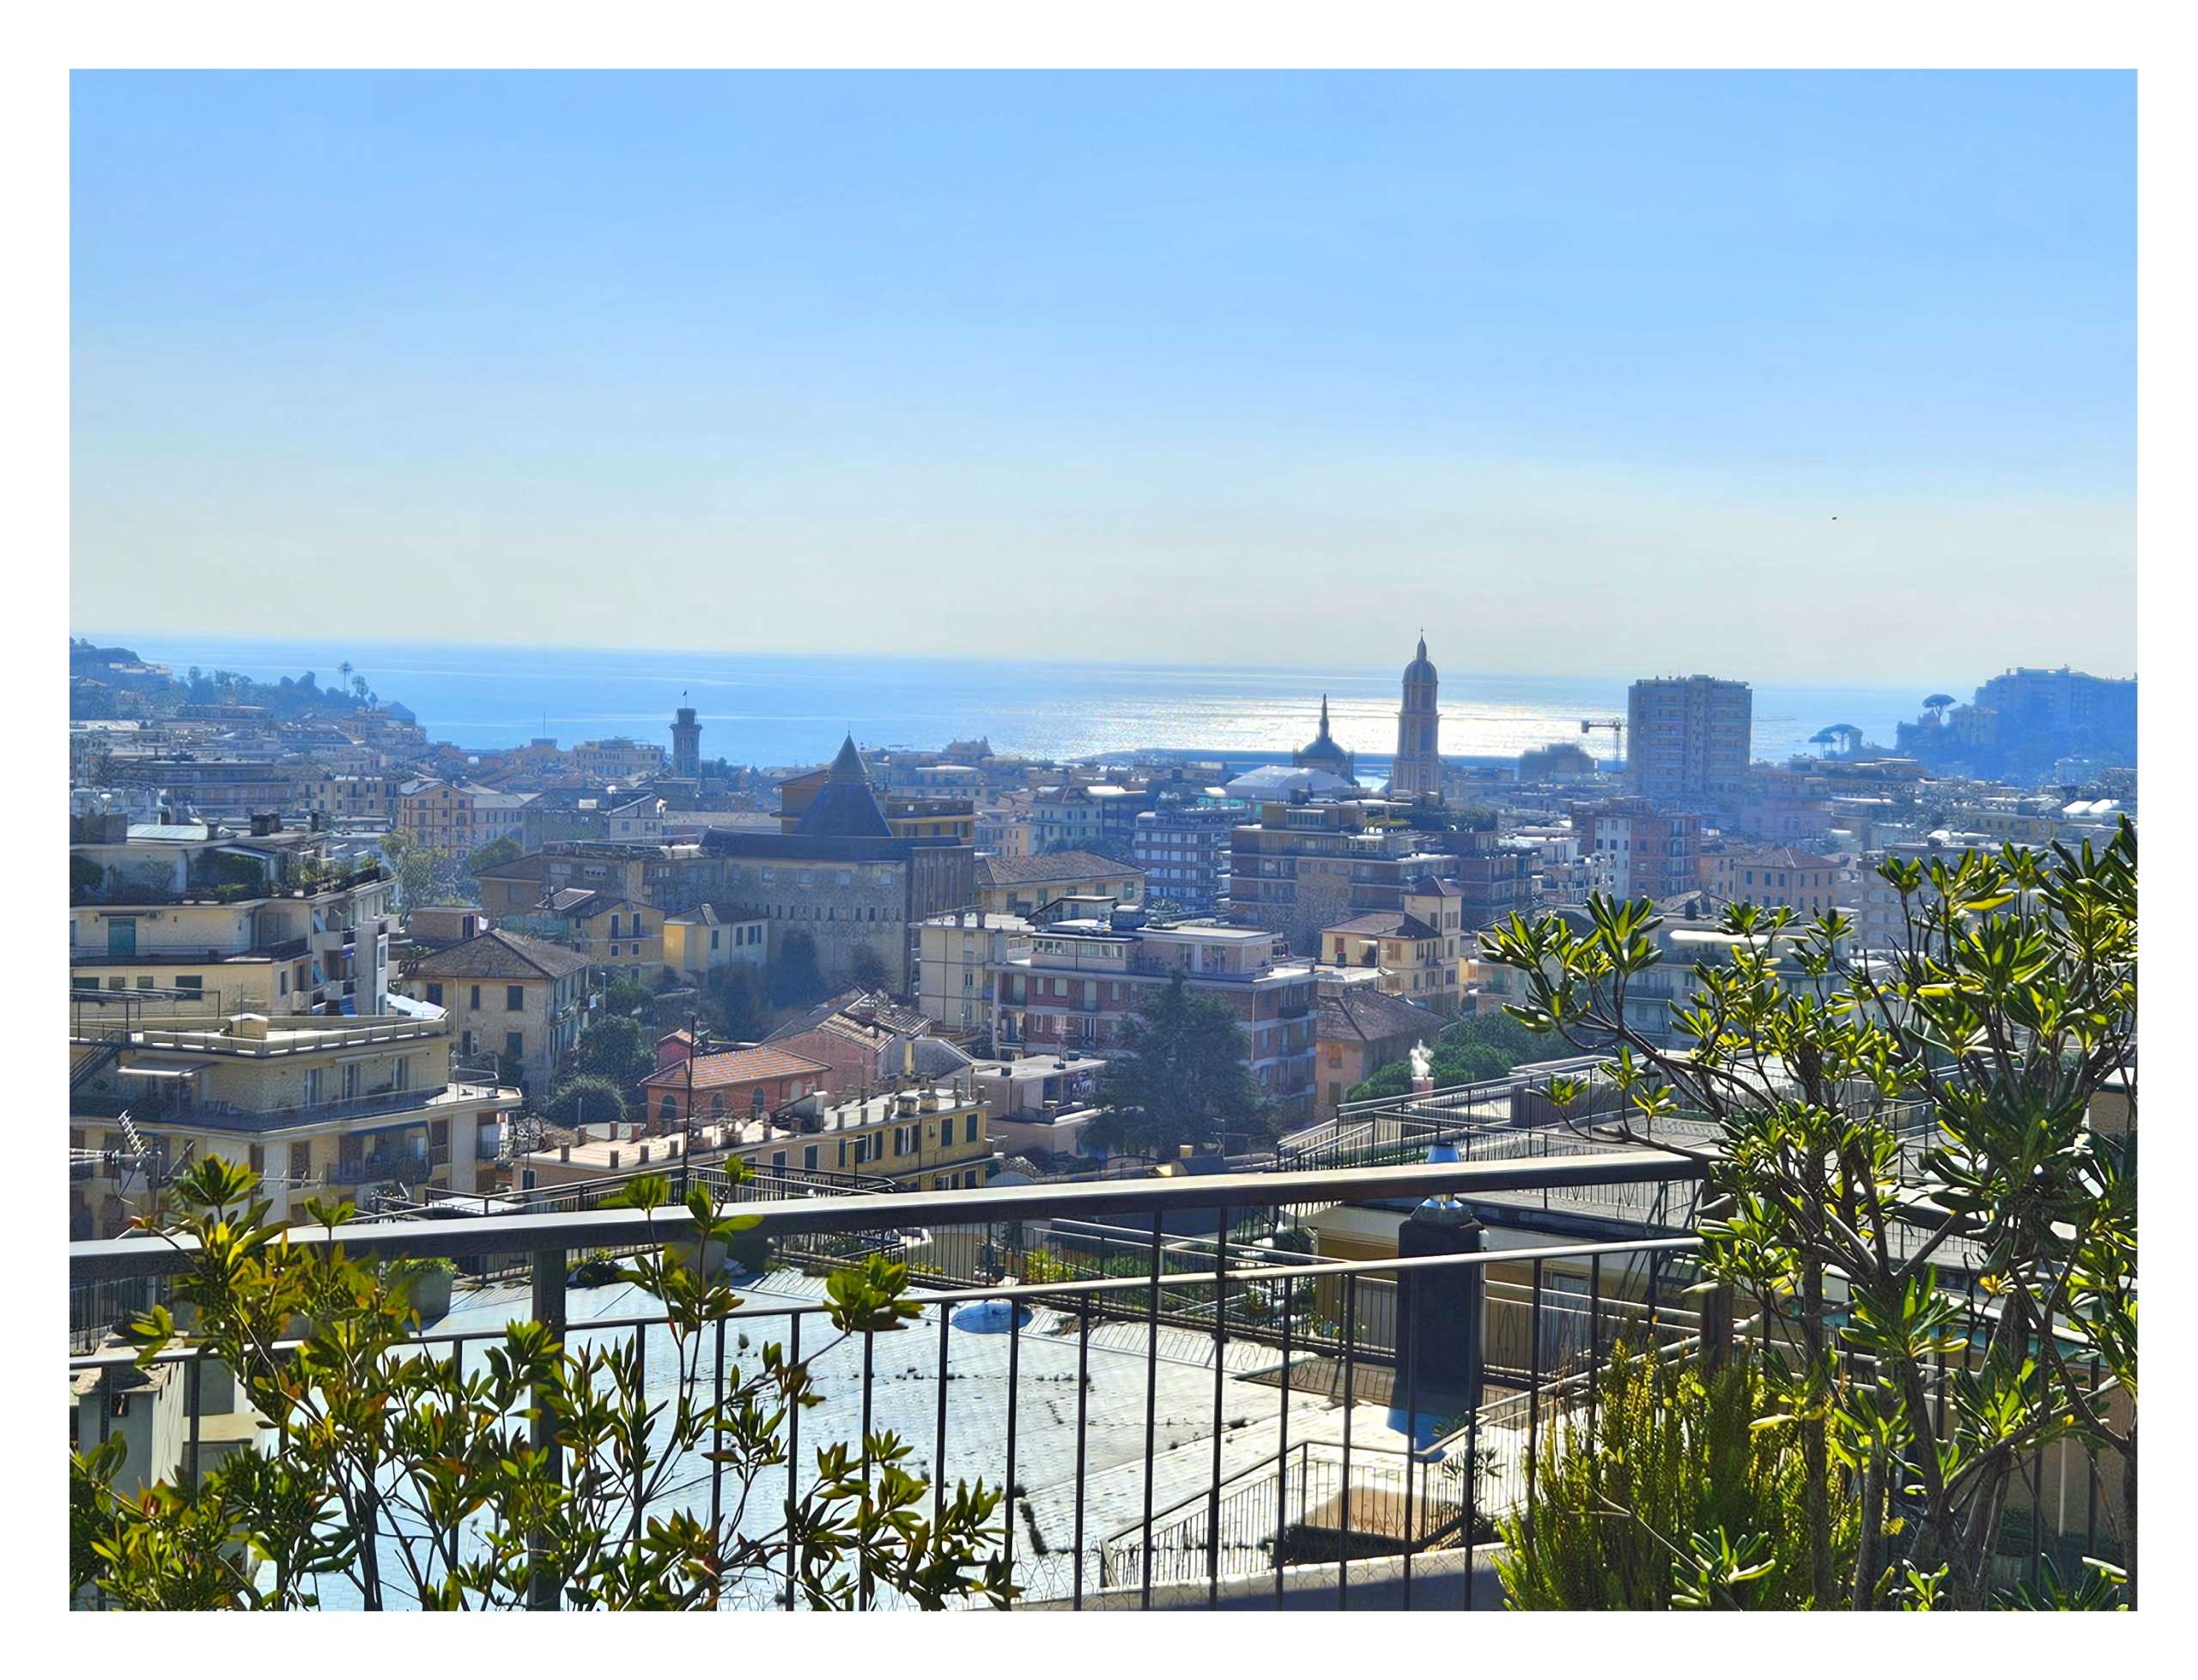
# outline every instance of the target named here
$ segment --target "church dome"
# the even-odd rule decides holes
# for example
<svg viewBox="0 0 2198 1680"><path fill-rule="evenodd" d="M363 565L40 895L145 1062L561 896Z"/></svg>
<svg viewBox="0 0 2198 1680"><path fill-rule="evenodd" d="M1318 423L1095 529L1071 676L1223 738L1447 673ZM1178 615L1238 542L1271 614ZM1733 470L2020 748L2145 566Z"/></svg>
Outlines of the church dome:
<svg viewBox="0 0 2198 1680"><path fill-rule="evenodd" d="M1332 737L1330 731L1327 696L1323 695L1319 731L1315 740L1294 754L1295 763L1300 767L1321 767L1332 765L1349 765L1353 756Z"/></svg>
<svg viewBox="0 0 2198 1680"><path fill-rule="evenodd" d="M1416 656L1403 673L1403 681L1407 683L1419 682L1432 683L1437 680L1437 672L1428 658L1425 641L1423 634L1418 640Z"/></svg>

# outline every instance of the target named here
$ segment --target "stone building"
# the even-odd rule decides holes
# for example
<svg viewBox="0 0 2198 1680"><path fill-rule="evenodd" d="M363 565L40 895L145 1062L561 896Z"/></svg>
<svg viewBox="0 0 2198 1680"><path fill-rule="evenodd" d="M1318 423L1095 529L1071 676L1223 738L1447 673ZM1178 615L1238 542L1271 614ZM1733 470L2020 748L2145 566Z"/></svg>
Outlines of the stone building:
<svg viewBox="0 0 2198 1680"><path fill-rule="evenodd" d="M700 847L721 870L721 895L759 912L769 925L769 960L776 962L788 938L798 933L813 943L818 967L829 981L855 977L874 960L888 990L906 996L911 983L913 929L927 917L972 907L976 901L974 848L946 838L895 836L859 755L850 736L791 834L710 830Z"/></svg>

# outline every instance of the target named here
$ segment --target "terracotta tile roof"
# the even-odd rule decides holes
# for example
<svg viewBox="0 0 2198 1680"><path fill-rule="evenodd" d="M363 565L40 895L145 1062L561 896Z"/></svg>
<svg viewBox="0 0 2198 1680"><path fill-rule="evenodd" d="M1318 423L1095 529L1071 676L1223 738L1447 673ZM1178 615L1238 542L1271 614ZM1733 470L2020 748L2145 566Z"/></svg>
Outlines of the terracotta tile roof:
<svg viewBox="0 0 2198 1680"><path fill-rule="evenodd" d="M1321 931L1369 937L1387 937L1421 940L1440 937L1439 931L1424 922L1400 911L1372 912L1326 928Z"/></svg>
<svg viewBox="0 0 2198 1680"><path fill-rule="evenodd" d="M1025 884L1067 882L1103 876L1142 876L1144 871L1132 864L1119 863L1094 853L1078 850L1014 858L994 856L979 858L976 862L977 884L981 887L1004 887Z"/></svg>
<svg viewBox="0 0 2198 1680"><path fill-rule="evenodd" d="M1380 1042L1409 1034L1426 1036L1430 1041L1449 1024L1443 1017L1409 1000L1369 986L1353 986L1321 998L1316 1033L1319 1040Z"/></svg>
<svg viewBox="0 0 2198 1680"><path fill-rule="evenodd" d="M415 960L409 972L434 979L562 979L587 967L586 959L574 952L533 937L497 929Z"/></svg>
<svg viewBox="0 0 2198 1680"><path fill-rule="evenodd" d="M732 1085L745 1085L788 1077L825 1074L832 1071L828 1064L776 1049L761 1047L705 1055L693 1062L693 1085L698 1090ZM683 1091L689 1082L688 1064L682 1059L659 1070L642 1082L645 1086Z"/></svg>

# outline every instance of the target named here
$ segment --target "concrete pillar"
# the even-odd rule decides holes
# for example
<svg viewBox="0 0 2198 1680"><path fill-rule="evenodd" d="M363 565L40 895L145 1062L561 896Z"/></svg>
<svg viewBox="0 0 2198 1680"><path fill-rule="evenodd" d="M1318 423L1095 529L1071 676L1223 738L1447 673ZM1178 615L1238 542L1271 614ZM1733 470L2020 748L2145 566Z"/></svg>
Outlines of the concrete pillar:
<svg viewBox="0 0 2198 1680"><path fill-rule="evenodd" d="M1484 1268L1460 1266L1409 1270L1398 1273L1396 1377L1391 1403L1401 1409L1410 1398L1420 1413L1444 1410L1453 1414L1478 1404L1482 1353ZM1478 1252L1483 1246L1483 1228L1463 1202L1431 1198L1418 1207L1399 1232L1400 1258Z"/></svg>

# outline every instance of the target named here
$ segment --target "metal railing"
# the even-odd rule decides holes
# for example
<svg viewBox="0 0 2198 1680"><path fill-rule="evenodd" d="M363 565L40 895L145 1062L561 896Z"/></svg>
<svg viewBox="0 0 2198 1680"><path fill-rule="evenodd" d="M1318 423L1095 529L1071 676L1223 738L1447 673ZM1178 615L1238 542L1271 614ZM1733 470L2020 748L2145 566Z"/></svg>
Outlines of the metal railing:
<svg viewBox="0 0 2198 1680"><path fill-rule="evenodd" d="M1493 1518L1534 1499L1536 1452L1592 1398L1591 1379L1618 1341L1683 1351L1701 1323L1685 1307L1697 1239L1685 1235L1355 1261L1313 1258L1269 1239L1301 1207L1393 1207L1429 1197L1691 1182L1700 1165L1661 1153L1619 1151L1396 1167L884 1194L851 1186L778 1183L744 1208L770 1257L740 1285L745 1303L702 1333L705 1386L755 1343L811 1352L821 1404L793 1414L786 1459L750 1504L775 1511L817 1483L813 1446L891 1428L918 1449L912 1466L942 1491L962 1478L1006 1487L1000 1556L1032 1603L1154 1605L1303 1592L1308 1568L1347 1608L1357 1566L1382 1556L1401 1571L1406 1604L1442 1586L1446 1606L1493 1608L1492 1595L1436 1565L1485 1534ZM507 1319L533 1315L572 1337L633 1341L652 1374L677 1369L663 1313L620 1284L592 1295L568 1282L575 1260L680 1239L692 1226L684 1210L605 1209L392 1219L345 1228L348 1251L386 1259L443 1257L488 1272L524 1256L525 1293L492 1291L417 1335L416 1344L468 1365L502 1342ZM1471 1392L1432 1393L1368 1303L1407 1282L1478 1300L1478 1376ZM833 1336L817 1277L851 1255L883 1248L908 1261L921 1311L903 1330ZM159 1281L190 1265L191 1245L139 1239L72 1244L72 1289ZM726 1467L713 1459L675 1480L663 1507L719 1511ZM191 1412L173 1469L196 1468L202 1429ZM127 1349L72 1356L71 1372L129 1363ZM294 1244L325 1243L326 1233L298 1228ZM341 1605L344 1584L329 1580L323 1602Z"/></svg>

